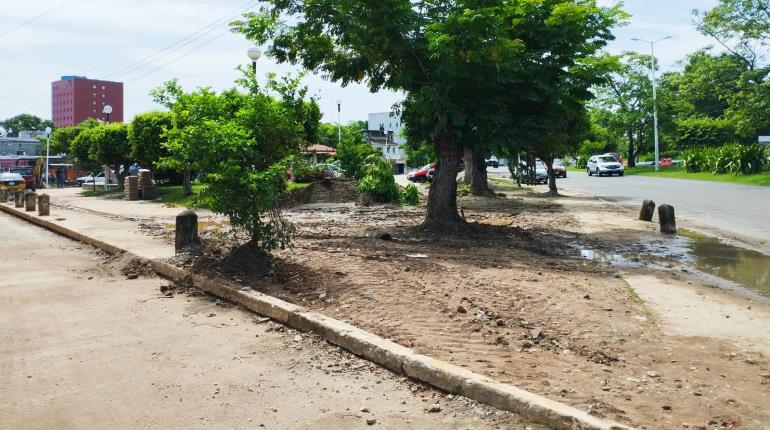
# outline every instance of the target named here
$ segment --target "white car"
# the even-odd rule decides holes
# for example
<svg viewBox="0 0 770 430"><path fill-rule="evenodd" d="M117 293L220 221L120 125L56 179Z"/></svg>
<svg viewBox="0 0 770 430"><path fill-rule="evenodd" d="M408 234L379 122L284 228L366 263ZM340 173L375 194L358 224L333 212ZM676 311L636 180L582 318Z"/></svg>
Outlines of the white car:
<svg viewBox="0 0 770 430"><path fill-rule="evenodd" d="M93 184L104 186L105 184L105 176L104 171L95 176L91 175L77 178L77 182L78 186L89 185L95 185Z"/></svg>
<svg viewBox="0 0 770 430"><path fill-rule="evenodd" d="M595 174L600 177L606 175L610 176L616 174L619 176L624 176L624 167L613 155L601 155L590 157L587 164L587 172L589 176L593 176Z"/></svg>

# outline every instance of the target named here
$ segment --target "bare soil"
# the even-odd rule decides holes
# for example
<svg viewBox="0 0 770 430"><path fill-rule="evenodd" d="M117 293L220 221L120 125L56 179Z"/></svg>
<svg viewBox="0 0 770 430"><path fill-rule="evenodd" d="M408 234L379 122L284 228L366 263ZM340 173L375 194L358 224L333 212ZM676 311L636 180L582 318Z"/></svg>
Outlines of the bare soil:
<svg viewBox="0 0 770 430"><path fill-rule="evenodd" d="M638 242L653 235L654 226L633 221L631 214L591 199L571 197L546 198L509 188L499 188L508 198L462 198L459 202L468 225L449 231L425 231L419 227L425 208L339 204L297 206L285 215L299 227L294 249L279 253L266 272L265 260L253 260L256 276L238 280L258 290L347 321L419 351L586 410L595 415L647 429L714 428L770 429L770 364L765 357L722 338L688 336L668 329L622 278L615 266L582 260L579 247L611 250L622 246L632 250ZM207 258L226 258L228 236L218 231L219 251L209 253ZM663 273L682 282L698 283L685 273ZM629 270L644 273L654 270L643 267Z"/></svg>

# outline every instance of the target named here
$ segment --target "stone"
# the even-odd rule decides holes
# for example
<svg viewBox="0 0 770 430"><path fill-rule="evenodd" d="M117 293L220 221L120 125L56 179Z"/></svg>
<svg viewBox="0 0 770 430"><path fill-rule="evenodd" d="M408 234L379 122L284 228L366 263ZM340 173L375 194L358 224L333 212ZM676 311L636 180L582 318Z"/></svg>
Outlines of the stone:
<svg viewBox="0 0 770 430"><path fill-rule="evenodd" d="M457 309L457 313L464 314L468 313L467 312L467 310L462 306L458 306Z"/></svg>
<svg viewBox="0 0 770 430"><path fill-rule="evenodd" d="M21 190L14 192L14 203L16 208L23 208L25 203L24 200L25 192Z"/></svg>
<svg viewBox="0 0 770 430"><path fill-rule="evenodd" d="M373 425L377 423L377 420L374 418L367 418L366 421L367 425Z"/></svg>
<svg viewBox="0 0 770 430"><path fill-rule="evenodd" d="M50 215L50 196L46 194L42 194L37 197L38 215L41 216L46 216Z"/></svg>
<svg viewBox="0 0 770 430"><path fill-rule="evenodd" d="M302 342L303 339L301 335L296 335L293 340L295 342Z"/></svg>
<svg viewBox="0 0 770 430"><path fill-rule="evenodd" d="M539 339L542 334L542 329L540 328L535 328L530 331L530 335L532 339Z"/></svg>
<svg viewBox="0 0 770 430"><path fill-rule="evenodd" d="M380 233L379 238L382 240L386 241L390 241L393 239L391 234L390 234L386 232L381 234Z"/></svg>
<svg viewBox="0 0 770 430"><path fill-rule="evenodd" d="M4 203L8 201L9 197L8 190L4 189L0 189L0 203Z"/></svg>
<svg viewBox="0 0 770 430"><path fill-rule="evenodd" d="M365 413L369 413L370 411L370 409L366 407L361 407L360 410L360 412Z"/></svg>
<svg viewBox="0 0 770 430"><path fill-rule="evenodd" d="M658 207L658 215L660 226L660 232L668 234L677 234L677 228L675 218L675 211L673 207L669 205L665 204Z"/></svg>
<svg viewBox="0 0 770 430"><path fill-rule="evenodd" d="M429 413L437 413L442 411L442 410L441 406L437 403L432 405L431 406L428 410Z"/></svg>
<svg viewBox="0 0 770 430"><path fill-rule="evenodd" d="M657 378L659 375L654 371L647 371L646 373L648 377L653 378Z"/></svg>
<svg viewBox="0 0 770 430"><path fill-rule="evenodd" d="M652 221L654 214L656 205L654 201L650 200L644 200L639 214L639 220L648 222Z"/></svg>
<svg viewBox="0 0 770 430"><path fill-rule="evenodd" d="M31 193L26 193L24 196L25 210L28 212L32 212L36 211L37 195L33 192L29 192Z"/></svg>
<svg viewBox="0 0 770 430"><path fill-rule="evenodd" d="M198 231L198 216L193 210L186 210L176 216L175 233L175 247L176 253L187 252L196 252L199 250L200 242Z"/></svg>

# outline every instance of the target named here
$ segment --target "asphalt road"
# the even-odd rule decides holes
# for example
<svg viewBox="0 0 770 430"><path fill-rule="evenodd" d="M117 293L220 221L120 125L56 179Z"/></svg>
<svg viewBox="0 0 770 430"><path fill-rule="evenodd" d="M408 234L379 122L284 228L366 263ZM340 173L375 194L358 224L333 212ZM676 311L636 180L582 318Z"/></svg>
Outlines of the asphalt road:
<svg viewBox="0 0 770 430"><path fill-rule="evenodd" d="M770 241L770 187L762 187L724 183L640 176L610 177L590 177L584 172L569 172L567 179L558 179L558 186L565 190L581 192L624 205L639 206L644 199L651 199L659 205L666 203L674 206L678 217L721 231L758 245L763 245Z"/></svg>
<svg viewBox="0 0 770 430"><path fill-rule="evenodd" d="M170 298L160 294L161 278L126 279L121 273L122 259L111 259L89 247L0 213L0 243L8 244L0 255L0 394L0 428L7 429L263 429L302 429L325 430L373 428L384 429L544 429L510 414L423 387L334 348L314 336L299 333L204 296L176 295ZM427 408L437 402L442 410L431 414Z"/></svg>

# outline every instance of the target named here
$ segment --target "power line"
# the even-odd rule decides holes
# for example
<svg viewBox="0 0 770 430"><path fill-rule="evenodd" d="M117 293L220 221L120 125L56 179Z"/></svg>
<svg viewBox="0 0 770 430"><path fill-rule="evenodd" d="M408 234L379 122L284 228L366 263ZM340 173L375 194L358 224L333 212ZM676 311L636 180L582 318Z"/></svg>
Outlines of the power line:
<svg viewBox="0 0 770 430"><path fill-rule="evenodd" d="M57 6L46 11L22 23L17 26L5 31L5 32L0 33L0 39L20 29L25 27L34 22L61 9L66 6L78 0L67 0Z"/></svg>
<svg viewBox="0 0 770 430"><path fill-rule="evenodd" d="M137 71L147 66L151 65L151 61L155 61L164 58L204 37L217 29L218 26L231 20L246 11L252 8L258 0L249 0L243 5L229 12L225 15L192 33L184 37L156 52L142 59L121 68L104 76L107 78L118 76L125 76Z"/></svg>

